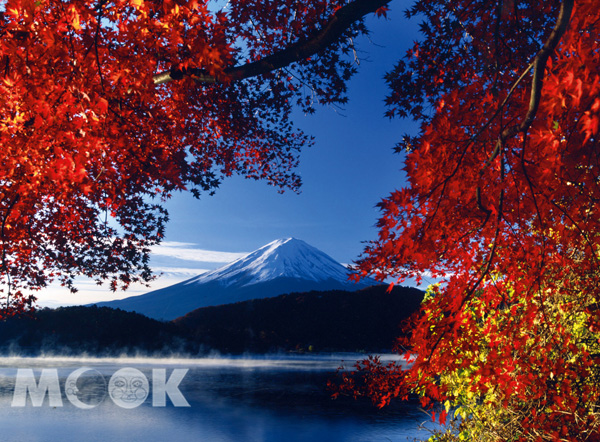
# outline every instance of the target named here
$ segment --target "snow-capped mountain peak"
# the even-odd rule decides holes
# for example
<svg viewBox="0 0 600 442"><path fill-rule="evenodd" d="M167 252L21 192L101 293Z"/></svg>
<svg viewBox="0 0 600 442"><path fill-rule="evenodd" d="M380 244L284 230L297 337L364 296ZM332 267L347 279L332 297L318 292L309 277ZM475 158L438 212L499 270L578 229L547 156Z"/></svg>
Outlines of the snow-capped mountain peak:
<svg viewBox="0 0 600 442"><path fill-rule="evenodd" d="M266 298L294 292L305 292L313 290L357 290L376 283L372 280L363 280L358 283L350 282L348 269L321 251L301 240L293 238L276 240L237 260L220 268L200 275L174 285L150 292L146 294L108 302L97 304L141 313L153 318L170 320L183 315L197 308L227 304L260 298Z"/></svg>
<svg viewBox="0 0 600 442"><path fill-rule="evenodd" d="M188 280L187 284L201 283L218 280L224 285L228 286L233 284L243 286L251 285L281 277L298 278L318 282L318 281L335 280L344 283L348 282L349 272L346 268L321 251L301 240L294 238L287 238L276 240L237 260L223 267Z"/></svg>

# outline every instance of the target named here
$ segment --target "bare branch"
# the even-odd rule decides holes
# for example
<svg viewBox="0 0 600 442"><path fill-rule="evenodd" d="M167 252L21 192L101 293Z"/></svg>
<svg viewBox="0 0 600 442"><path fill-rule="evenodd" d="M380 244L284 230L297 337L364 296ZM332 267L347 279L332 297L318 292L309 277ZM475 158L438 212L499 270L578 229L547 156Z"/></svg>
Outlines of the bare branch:
<svg viewBox="0 0 600 442"><path fill-rule="evenodd" d="M189 76L199 83L209 84L213 83L235 81L268 73L289 65L294 62L304 60L320 52L333 43L337 41L350 26L365 16L388 4L392 0L356 0L337 10L324 27L307 40L298 42L267 57L250 63L225 69L224 76L218 78L209 74L205 70L196 68L189 69L184 72L179 70L167 71L157 74L153 78L154 84L161 84L181 79L185 76Z"/></svg>

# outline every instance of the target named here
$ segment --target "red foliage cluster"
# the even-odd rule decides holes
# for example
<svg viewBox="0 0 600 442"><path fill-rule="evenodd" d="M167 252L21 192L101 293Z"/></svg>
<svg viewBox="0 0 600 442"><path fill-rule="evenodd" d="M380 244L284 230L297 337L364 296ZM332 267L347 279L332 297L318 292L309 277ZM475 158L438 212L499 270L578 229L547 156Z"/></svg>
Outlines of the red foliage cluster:
<svg viewBox="0 0 600 442"><path fill-rule="evenodd" d="M201 0L5 0L0 11L0 119L0 220L1 274L7 314L24 306L20 288L39 289L55 278L72 289L76 274L109 281L112 289L152 278L148 263L149 247L161 240L168 215L160 205L174 191L186 189L196 193L213 191L224 177L237 174L295 190L301 182L293 170L297 163L299 149L312 140L294 127L289 118L292 106L297 103L309 112L315 102L338 103L345 101L345 82L355 70L352 57L345 57L352 44L349 38L364 30L359 18L386 2L298 1L258 2L230 0L225 8Z"/></svg>
<svg viewBox="0 0 600 442"><path fill-rule="evenodd" d="M485 395L491 387L500 400L536 403L535 412L517 416L534 440L576 440L593 433L597 437L598 416L593 404L600 404L600 386L589 375L599 362L597 351L590 350L599 342L582 342L581 333L575 335L569 318L583 317L590 331L599 331L597 307L600 297L600 136L600 5L597 0L532 2L526 1L462 1L422 0L409 13L424 15L423 37L386 78L390 86L389 115L411 116L422 123L420 135L406 138L398 150L405 150L409 186L382 200L379 239L368 247L359 268L380 278L419 278L426 272L444 282L414 319L410 347L419 356L406 375L408 386L440 402L455 397L438 382L442 373L472 370L472 393ZM487 347L485 360L480 359L482 346Z"/></svg>

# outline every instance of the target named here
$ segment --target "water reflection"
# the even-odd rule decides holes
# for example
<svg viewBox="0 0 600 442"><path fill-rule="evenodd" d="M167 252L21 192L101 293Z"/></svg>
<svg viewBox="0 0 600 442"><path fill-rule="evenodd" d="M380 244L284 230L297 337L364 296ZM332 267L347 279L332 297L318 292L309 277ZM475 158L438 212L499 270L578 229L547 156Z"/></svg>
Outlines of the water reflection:
<svg viewBox="0 0 600 442"><path fill-rule="evenodd" d="M174 359L17 358L0 358L0 425L8 431L6 440L33 441L83 440L87 441L124 440L133 441L178 440L281 442L321 440L334 441L404 441L427 437L428 433L418 430L418 425L428 418L413 404L401 403L379 410L366 403L344 398L333 401L325 385L343 358L349 365L356 357L348 354L314 357ZM168 377L177 369L188 369L178 387L190 407L175 407L168 398L164 407L153 407L152 391L139 407L126 409L111 400L106 389L113 375L126 367L135 368L152 384L154 369L166 369ZM32 368L38 380L43 368L54 368L58 373L63 403L63 407L49 407L47 397L41 407L32 407L30 400L25 408L12 407L17 368ZM83 403L93 407L78 407L69 400L68 394L73 394ZM69 381L78 370L77 383L74 387Z"/></svg>

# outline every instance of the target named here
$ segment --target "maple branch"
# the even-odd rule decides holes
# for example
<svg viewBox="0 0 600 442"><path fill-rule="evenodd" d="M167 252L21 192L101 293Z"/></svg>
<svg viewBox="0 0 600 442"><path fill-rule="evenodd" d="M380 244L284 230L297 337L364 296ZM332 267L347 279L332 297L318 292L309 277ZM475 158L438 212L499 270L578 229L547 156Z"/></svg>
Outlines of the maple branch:
<svg viewBox="0 0 600 442"><path fill-rule="evenodd" d="M95 34L94 41L95 55L101 87L103 93L105 89L104 84L104 79L101 66L98 48L98 38L100 31L101 27L100 27L102 16L102 8L103 2L101 2L99 8L97 20L96 32Z"/></svg>
<svg viewBox="0 0 600 442"><path fill-rule="evenodd" d="M529 107L524 120L520 125L511 130L507 129L502 135L503 137L506 132L506 138L513 135L518 132L526 132L532 123L536 115L539 105L543 84L543 77L547 61L549 57L560 41L568 26L573 8L574 0L564 0L561 4L561 8L554 28L550 36L536 56L533 63L533 68L534 72L532 82Z"/></svg>
<svg viewBox="0 0 600 442"><path fill-rule="evenodd" d="M481 268L482 272L472 287L468 289L465 295L461 301L460 305L456 311L461 312L466 303L470 300L475 293L477 289L489 274L495 257L498 244L498 240L500 233L500 224L502 221L502 216L504 196L504 189L501 189L499 201L499 208L497 216L497 220L492 247L488 258L485 264ZM439 336L431 348L428 356L425 361L430 360L448 330L442 330ZM451 327L456 327L456 320L454 320Z"/></svg>
<svg viewBox="0 0 600 442"><path fill-rule="evenodd" d="M295 43L288 47L254 62L225 69L222 78L209 74L205 69L193 68L184 70L175 70L167 71L154 75L153 80L155 85L163 84L175 80L180 80L185 76L189 76L199 83L208 84L240 80L268 73L289 65L294 62L304 60L322 51L330 45L337 41L350 26L365 16L388 4L392 0L356 0L336 11L328 22L309 39Z"/></svg>
<svg viewBox="0 0 600 442"><path fill-rule="evenodd" d="M573 8L574 0L564 0L561 4L561 8L554 28L550 36L547 40L542 48L537 54L534 60L521 75L513 85L506 97L493 115L475 137L477 137L493 120L504 107L510 97L518 85L529 71L533 68L533 75L529 106L523 122L519 125L511 126L505 129L500 135L498 139L494 150L479 173L480 179L483 175L485 170L499 154L504 141L520 132L527 132L535 117L539 106L543 84L543 77L547 61L549 57L559 43L567 28ZM481 189L479 185L476 189L476 200L478 208L486 213L485 225L492 211L483 206L481 196Z"/></svg>
<svg viewBox="0 0 600 442"><path fill-rule="evenodd" d="M493 121L504 108L519 84L524 79L528 72L534 69L534 73L529 107L525 119L521 125L507 128L501 135L501 139L505 140L519 132L527 131L532 122L538 109L543 83L543 74L547 60L550 54L556 47L562 36L566 30L573 6L574 0L566 0L561 5L561 9L554 29L549 38L534 59L522 73L512 86L504 100L489 119L487 123L474 135L470 138L468 148ZM486 164L487 166L495 158L497 150L496 149Z"/></svg>

